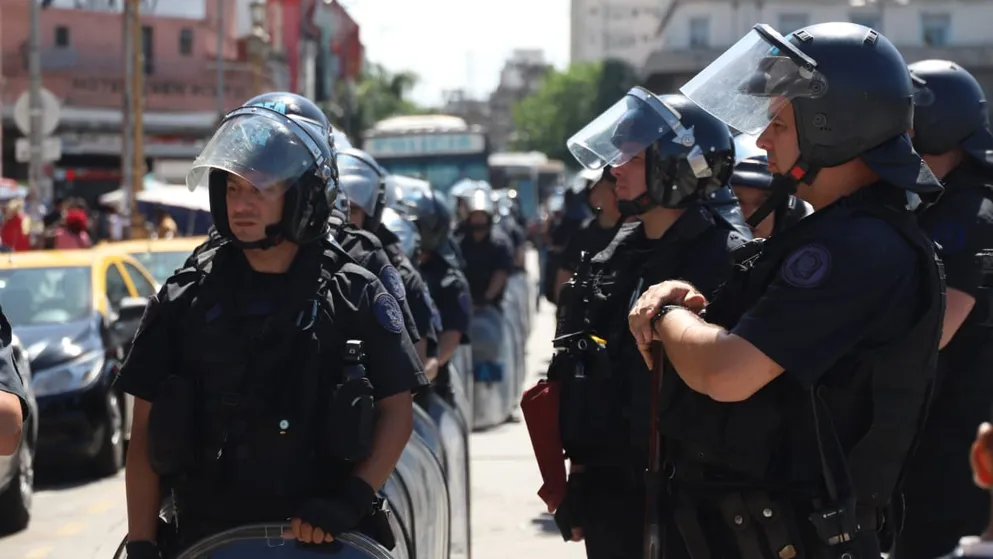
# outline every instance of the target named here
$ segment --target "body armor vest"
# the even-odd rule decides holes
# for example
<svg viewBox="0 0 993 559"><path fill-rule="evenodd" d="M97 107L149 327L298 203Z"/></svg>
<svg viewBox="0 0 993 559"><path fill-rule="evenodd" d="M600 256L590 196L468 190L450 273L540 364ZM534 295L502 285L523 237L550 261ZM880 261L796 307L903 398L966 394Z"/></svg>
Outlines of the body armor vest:
<svg viewBox="0 0 993 559"><path fill-rule="evenodd" d="M618 242L633 233L627 226L622 228L613 242L593 259L588 280L578 278L563 288L565 300L571 300L574 294L566 291L585 284L588 293L564 312L582 312L589 331L586 336L574 340L580 347L558 353L550 367L549 378L555 375L562 380L562 392L560 426L563 446L570 458L587 465L618 465L641 464L646 459L649 434L647 379L621 368L643 365L628 328L627 313L640 295L654 283L677 277L707 236L698 231L686 238L643 240L635 246ZM712 215L715 226L728 231L734 229L718 215Z"/></svg>
<svg viewBox="0 0 993 559"><path fill-rule="evenodd" d="M792 508L802 533L813 534L807 515L824 544L831 544L815 517L825 507L840 507L853 515L867 509L873 513L889 505L924 420L936 371L937 347L944 310L944 276L932 243L918 227L913 214L869 202L861 192L799 222L787 234L764 241L754 241L738 250L735 275L705 312L708 321L730 329L763 294L790 253L812 240L816 225L830 218L843 228L847 216L866 214L890 224L917 251L921 298L915 323L905 337L882 347L861 350L840 360L813 387L805 387L784 373L744 402L721 403L688 388L676 373L665 375L660 402L660 428L674 500L694 508L704 501L727 516L732 497L751 507L748 495L760 490L761 502L804 503ZM776 523L771 521L775 505L750 515L753 523L765 524L765 535L774 553L781 550L774 544ZM875 515L870 521L859 516L863 531L878 530ZM679 525L694 558L692 531ZM739 537L740 554L746 558L752 555ZM733 516L740 527L750 513ZM827 487L838 485L834 503ZM846 528L851 538L859 531L857 526Z"/></svg>
<svg viewBox="0 0 993 559"><path fill-rule="evenodd" d="M264 320L244 321L245 305L237 305L224 272L230 269L231 246L213 247L198 254L196 267L184 272L199 274L199 283L183 324L190 325L180 332L179 370L193 388L196 430L193 434L195 463L176 486L176 498L181 518L185 509L202 518L242 516L245 522L287 517L300 499L327 494L351 467L339 459L328 443L337 437L327 418L334 415L330 408L333 395L342 382L344 338L332 321L327 282L349 258L336 243L326 240L318 250L299 256L290 272L290 282L282 298L276 299Z"/></svg>

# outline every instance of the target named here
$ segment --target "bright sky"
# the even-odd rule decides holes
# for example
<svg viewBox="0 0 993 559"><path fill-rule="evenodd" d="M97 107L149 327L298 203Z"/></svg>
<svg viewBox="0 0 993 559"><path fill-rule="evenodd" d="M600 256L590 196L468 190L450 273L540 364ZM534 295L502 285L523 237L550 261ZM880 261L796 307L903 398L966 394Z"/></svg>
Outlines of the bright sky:
<svg viewBox="0 0 993 559"><path fill-rule="evenodd" d="M442 102L442 90L464 88L475 98L484 98L498 85L500 70L513 49L535 48L544 50L546 60L559 68L567 67L569 56L569 38L570 0L340 0L361 27L361 36L369 61L385 65L390 71L409 70L419 75L420 83L413 93L413 99L420 104L437 105Z"/></svg>

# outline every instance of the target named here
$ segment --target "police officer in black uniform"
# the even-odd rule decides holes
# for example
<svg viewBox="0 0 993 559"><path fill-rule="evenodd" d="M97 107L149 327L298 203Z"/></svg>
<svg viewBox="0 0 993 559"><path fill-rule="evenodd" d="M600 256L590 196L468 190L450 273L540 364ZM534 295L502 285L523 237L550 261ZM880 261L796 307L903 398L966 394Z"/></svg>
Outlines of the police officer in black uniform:
<svg viewBox="0 0 993 559"><path fill-rule="evenodd" d="M993 489L993 426L990 422L993 418L988 418L979 427L968 455L968 460L975 485L982 492L986 493L989 501L990 493ZM950 559L957 557L968 557L980 559L993 559L993 525L986 524L981 530L961 538L958 542L958 547L943 557ZM987 504L987 511L981 514L982 517L992 517Z"/></svg>
<svg viewBox="0 0 993 559"><path fill-rule="evenodd" d="M135 398L133 427L127 463L129 558L140 559L169 555L203 537L242 524L291 520L293 536L305 544L329 543L335 535L357 528L392 546L390 529L375 494L391 473L412 431L411 389L421 364L405 331L399 303L370 272L356 265L330 236L327 219L338 188L335 155L328 145L329 124L322 112L306 99L287 92L260 96L228 114L191 168L187 184L209 188L212 218L224 243L199 253L195 266L177 272L151 300L117 382ZM164 487L172 493L178 520L168 528L157 525Z"/></svg>
<svg viewBox="0 0 993 559"><path fill-rule="evenodd" d="M768 159L763 155L740 160L736 165L729 182L745 216L750 216L770 198L773 177L768 168ZM774 210L760 222L750 227L754 238L767 238L791 226L810 213L812 209L804 202L792 195L780 203Z"/></svg>
<svg viewBox="0 0 993 559"><path fill-rule="evenodd" d="M5 315L0 309L0 456L10 456L16 452L20 443L23 425L29 414L29 410L24 386L11 353L12 329Z"/></svg>
<svg viewBox="0 0 993 559"><path fill-rule="evenodd" d="M466 263L464 270L469 284L474 306L500 308L509 275L513 268L513 249L510 242L494 223L495 207L488 188L477 187L465 197L466 217L464 223L464 234L459 242L462 255Z"/></svg>
<svg viewBox="0 0 993 559"><path fill-rule="evenodd" d="M981 85L965 69L950 61L928 60L909 66L917 82L913 145L946 187L944 196L921 216L921 223L939 245L947 276L947 299L939 361L939 381L921 440L910 466L905 483L906 514L904 531L897 541L895 552L900 559L931 558L952 550L960 537L978 533L986 527L989 513L989 494L975 487L965 457L972 443L976 426L988 418L993 392L993 300L988 293L993 282L993 136L989 127L988 107Z"/></svg>
<svg viewBox="0 0 993 559"><path fill-rule="evenodd" d="M639 557L645 498L644 472L648 453L649 424L648 373L628 330L627 311L640 294L652 284L670 278L689 278L711 292L731 274L730 251L748 241L704 200L725 185L735 159L730 129L680 95L656 96L642 88L634 88L607 113L612 116L622 115L619 122L597 118L569 140L569 149L587 169L612 165L621 215L637 219L622 226L610 244L593 258L588 278L585 264L562 293L559 338L573 334L572 317L581 314L591 330L553 360L548 377L562 379L561 439L571 463L568 495L556 514L570 518L574 539L585 537L587 554L591 559ZM578 294L580 283L589 285L589 295ZM582 365L578 367L568 356L581 355Z"/></svg>
<svg viewBox="0 0 993 559"><path fill-rule="evenodd" d="M432 325L432 302L422 278L400 247L398 237L382 224L383 211L388 207L386 187L387 172L366 152L354 148L340 151L338 158L342 189L350 200L349 219L354 226L375 236L381 244L392 266L383 270L380 278L392 293L402 294L401 299L409 305L419 339L415 344L422 362L428 363L427 349L430 342L436 344L436 334ZM437 373L436 368L425 371L430 380Z"/></svg>
<svg viewBox="0 0 993 559"><path fill-rule="evenodd" d="M649 288L629 315L631 330L649 363L653 337L666 349L658 423L663 445L664 512L672 521L664 547L668 557L828 557L879 558L882 535L898 524L888 510L923 417L933 382L944 307L944 282L933 244L912 213L923 197L941 193L941 185L912 147L907 131L913 126L913 87L900 52L879 32L851 23L824 23L803 28L785 37L761 23L680 90L689 98L736 129L759 136L758 146L766 151L774 178L773 204L795 189L816 211L786 231L741 250L734 275L706 310L706 321L697 314L710 297L687 282L670 281Z"/></svg>
<svg viewBox="0 0 993 559"><path fill-rule="evenodd" d="M447 203L433 191L425 193L417 192L401 201L407 208L407 214L417 227L420 234L420 247L419 262L421 274L427 283L440 315L441 327L438 331L438 352L439 372L434 384L436 392L450 404L455 405L448 364L459 345L467 343L472 313L472 302L468 284L457 257L452 249L453 244L450 240L452 217Z"/></svg>
<svg viewBox="0 0 993 559"><path fill-rule="evenodd" d="M587 203L593 214L568 241L560 256L558 274L556 281L556 296L561 287L577 271L583 252L595 255L608 246L623 223L619 209L617 195L615 191L616 179L608 166L597 171L585 169L576 178L578 190L586 194Z"/></svg>

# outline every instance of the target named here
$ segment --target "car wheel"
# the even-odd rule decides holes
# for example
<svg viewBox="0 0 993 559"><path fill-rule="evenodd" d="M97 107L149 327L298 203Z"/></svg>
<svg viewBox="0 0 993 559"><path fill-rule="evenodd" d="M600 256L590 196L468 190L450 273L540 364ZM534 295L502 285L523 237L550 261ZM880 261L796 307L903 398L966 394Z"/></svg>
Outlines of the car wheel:
<svg viewBox="0 0 993 559"><path fill-rule="evenodd" d="M11 481L9 485L0 495L0 533L8 534L18 532L27 528L30 520L33 495L34 474L33 457L33 450L25 441L20 447L17 457L17 475Z"/></svg>
<svg viewBox="0 0 993 559"><path fill-rule="evenodd" d="M112 390L106 395L106 417L105 434L100 451L94 459L93 464L94 473L100 477L108 477L117 474L123 466L125 453L124 446L123 412L120 398L117 393Z"/></svg>

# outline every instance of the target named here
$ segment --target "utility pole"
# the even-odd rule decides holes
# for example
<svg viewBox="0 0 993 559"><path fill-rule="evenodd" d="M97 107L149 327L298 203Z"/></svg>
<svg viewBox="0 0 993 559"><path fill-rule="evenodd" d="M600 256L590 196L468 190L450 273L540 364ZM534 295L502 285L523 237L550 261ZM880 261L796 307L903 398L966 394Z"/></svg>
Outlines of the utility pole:
<svg viewBox="0 0 993 559"><path fill-rule="evenodd" d="M132 238L138 215L135 211L135 195L142 190L145 171L143 143L143 131L144 85L143 40L140 16L140 0L126 0L124 6L123 22L125 91L123 111L124 115L122 131L125 149L122 155L123 183L125 194L123 208L124 238Z"/></svg>
<svg viewBox="0 0 993 559"><path fill-rule="evenodd" d="M44 183L43 155L42 112L41 92L42 88L40 41L40 13L41 9L40 0L30 0L30 9L29 52L28 60L29 72L29 122L30 134L29 191L36 208L47 201Z"/></svg>
<svg viewBox="0 0 993 559"><path fill-rule="evenodd" d="M217 76L216 78L218 123L222 119L225 114L225 78L224 74L225 68L224 50L225 38L225 0L216 0L218 17L216 46L217 50Z"/></svg>

